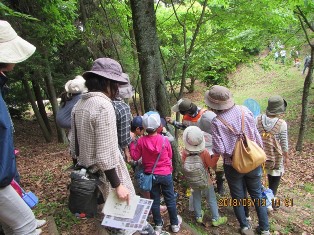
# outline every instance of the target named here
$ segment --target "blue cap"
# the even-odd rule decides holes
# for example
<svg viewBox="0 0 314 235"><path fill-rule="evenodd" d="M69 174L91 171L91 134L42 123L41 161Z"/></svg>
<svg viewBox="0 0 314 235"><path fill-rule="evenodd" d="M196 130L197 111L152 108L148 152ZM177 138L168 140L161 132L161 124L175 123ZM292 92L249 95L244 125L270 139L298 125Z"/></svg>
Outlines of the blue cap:
<svg viewBox="0 0 314 235"><path fill-rule="evenodd" d="M142 116L135 116L132 121L131 125L135 127L143 127L142 124Z"/></svg>

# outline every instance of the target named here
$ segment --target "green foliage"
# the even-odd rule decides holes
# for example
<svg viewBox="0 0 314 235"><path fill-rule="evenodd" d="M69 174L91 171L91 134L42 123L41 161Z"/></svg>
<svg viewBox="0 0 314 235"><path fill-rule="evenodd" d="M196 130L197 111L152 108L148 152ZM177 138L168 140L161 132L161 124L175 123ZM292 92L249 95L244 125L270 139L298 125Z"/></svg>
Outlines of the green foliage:
<svg viewBox="0 0 314 235"><path fill-rule="evenodd" d="M0 1L0 15L5 16L5 15L10 16L23 18L29 20L39 20L29 15L18 12L13 10L2 3Z"/></svg>

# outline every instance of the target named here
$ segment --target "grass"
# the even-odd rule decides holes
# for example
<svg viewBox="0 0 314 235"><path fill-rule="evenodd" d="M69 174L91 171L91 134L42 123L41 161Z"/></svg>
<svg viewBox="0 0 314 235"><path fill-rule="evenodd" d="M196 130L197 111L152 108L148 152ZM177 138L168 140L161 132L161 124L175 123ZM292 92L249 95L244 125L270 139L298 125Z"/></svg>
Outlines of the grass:
<svg viewBox="0 0 314 235"><path fill-rule="evenodd" d="M305 183L304 186L304 190L309 193L314 194L314 185L311 183Z"/></svg>
<svg viewBox="0 0 314 235"><path fill-rule="evenodd" d="M282 117L288 122L289 135L297 137L299 129L299 121L298 119L301 113L303 90L305 75L302 75L301 70L295 67L294 68L288 59L286 65L278 64L275 63L266 57L257 63L253 64L250 66L241 66L235 74L231 75L230 86L230 90L232 91L236 104L242 104L246 98L253 98L260 104L261 112L264 113L267 106L267 101L269 97L276 94L281 95L288 103L286 114ZM313 120L314 112L312 107L314 97L313 92L310 91L308 114L308 127L305 134L305 140L310 141L314 141L314 134L312 120ZM267 69L263 69L265 63L267 63ZM289 126L289 122L293 122L294 124Z"/></svg>

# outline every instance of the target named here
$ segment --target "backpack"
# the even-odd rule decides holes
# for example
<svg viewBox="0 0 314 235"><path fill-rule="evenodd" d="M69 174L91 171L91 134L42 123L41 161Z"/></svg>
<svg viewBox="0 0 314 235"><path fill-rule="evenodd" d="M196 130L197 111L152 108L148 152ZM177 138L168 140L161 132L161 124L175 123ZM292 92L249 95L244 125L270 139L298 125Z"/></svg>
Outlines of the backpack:
<svg viewBox="0 0 314 235"><path fill-rule="evenodd" d="M242 118L241 116L241 131L237 134L230 124L228 124L225 120L218 116L216 118L222 122L233 134L237 136L237 138L233 152L232 161L232 167L240 173L247 173L255 169L264 163L266 159L266 155L263 149L255 142L249 139L244 132L245 128L244 129L245 119L244 111L241 107Z"/></svg>
<svg viewBox="0 0 314 235"><path fill-rule="evenodd" d="M203 161L200 156L201 155L197 154L194 153L187 156L183 164L182 170L186 179L190 185L191 188L198 189L206 188L209 186L208 179L209 181L208 171L205 167Z"/></svg>
<svg viewBox="0 0 314 235"><path fill-rule="evenodd" d="M276 123L272 129L268 131L266 131L262 123L262 116L257 117L257 128L262 137L264 148L264 150L266 154L266 160L265 165L266 169L270 169L271 170L280 168L282 164L282 161L283 155L281 146L279 142L276 138L275 135L279 133L281 125L282 125L283 121L282 119L278 119Z"/></svg>

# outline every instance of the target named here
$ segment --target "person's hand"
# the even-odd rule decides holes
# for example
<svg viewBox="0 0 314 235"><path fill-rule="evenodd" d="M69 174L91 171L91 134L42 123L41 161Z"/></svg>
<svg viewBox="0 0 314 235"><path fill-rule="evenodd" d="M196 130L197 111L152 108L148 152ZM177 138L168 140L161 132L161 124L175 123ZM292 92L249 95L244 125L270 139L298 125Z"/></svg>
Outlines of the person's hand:
<svg viewBox="0 0 314 235"><path fill-rule="evenodd" d="M172 118L170 117L166 117L165 119L168 123L172 123Z"/></svg>
<svg viewBox="0 0 314 235"><path fill-rule="evenodd" d="M162 129L162 133L167 133L167 131L166 127L163 127Z"/></svg>
<svg viewBox="0 0 314 235"><path fill-rule="evenodd" d="M130 199L130 194L129 189L124 186L125 185L120 184L116 189L116 193L118 198L123 201L127 201L128 206L129 205Z"/></svg>
<svg viewBox="0 0 314 235"><path fill-rule="evenodd" d="M128 163L130 163L132 160L132 156L131 158L130 152L128 147L127 146L124 150L125 157L125 161Z"/></svg>
<svg viewBox="0 0 314 235"><path fill-rule="evenodd" d="M131 136L133 142L136 138L136 135L132 132L130 132L130 136Z"/></svg>

